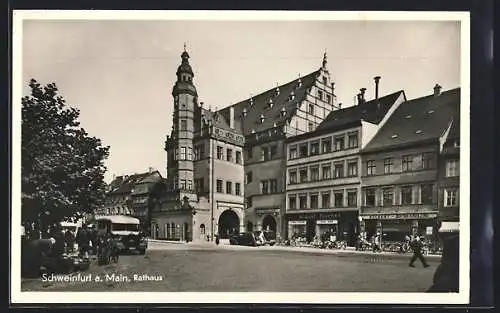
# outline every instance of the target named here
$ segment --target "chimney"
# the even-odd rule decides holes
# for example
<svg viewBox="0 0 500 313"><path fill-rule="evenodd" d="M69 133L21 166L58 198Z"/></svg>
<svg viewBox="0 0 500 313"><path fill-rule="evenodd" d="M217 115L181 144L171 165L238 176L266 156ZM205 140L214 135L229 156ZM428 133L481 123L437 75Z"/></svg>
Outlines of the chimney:
<svg viewBox="0 0 500 313"><path fill-rule="evenodd" d="M379 96L379 82L381 78L380 76L376 76L375 78L374 76L375 84L375 99L378 100Z"/></svg>
<svg viewBox="0 0 500 313"><path fill-rule="evenodd" d="M342 108L342 103L338 103L339 110L340 109Z"/></svg>
<svg viewBox="0 0 500 313"><path fill-rule="evenodd" d="M229 110L229 125L231 129L234 129L234 108L232 105Z"/></svg>
<svg viewBox="0 0 500 313"><path fill-rule="evenodd" d="M442 93L441 92L442 87L438 84L437 83L434 87L434 96L438 96Z"/></svg>
<svg viewBox="0 0 500 313"><path fill-rule="evenodd" d="M363 96L359 93L356 95L357 99L357 105L361 104L361 100L362 102L361 98Z"/></svg>
<svg viewBox="0 0 500 313"><path fill-rule="evenodd" d="M365 96L366 88L361 88L360 91L360 95L361 103L364 103L365 101Z"/></svg>
<svg viewBox="0 0 500 313"><path fill-rule="evenodd" d="M154 168L153 167L149 167L148 169L148 173L152 173L154 170Z"/></svg>

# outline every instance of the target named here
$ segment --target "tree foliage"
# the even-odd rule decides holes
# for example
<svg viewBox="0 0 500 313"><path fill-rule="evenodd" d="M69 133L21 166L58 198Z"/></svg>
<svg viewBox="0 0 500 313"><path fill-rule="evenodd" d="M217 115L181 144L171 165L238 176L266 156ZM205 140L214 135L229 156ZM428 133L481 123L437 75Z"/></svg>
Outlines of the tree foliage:
<svg viewBox="0 0 500 313"><path fill-rule="evenodd" d="M81 127L78 120L80 113L78 109L68 106L62 96L58 95L58 87L53 83L42 87L36 80L32 79L29 84L32 94L22 98L22 194L22 222L36 222L41 216L51 222L58 221L65 217L71 217L78 213L90 212L96 206L102 203L105 191L104 174L106 170L104 161L109 155L109 146L103 146L100 139L91 136Z"/></svg>

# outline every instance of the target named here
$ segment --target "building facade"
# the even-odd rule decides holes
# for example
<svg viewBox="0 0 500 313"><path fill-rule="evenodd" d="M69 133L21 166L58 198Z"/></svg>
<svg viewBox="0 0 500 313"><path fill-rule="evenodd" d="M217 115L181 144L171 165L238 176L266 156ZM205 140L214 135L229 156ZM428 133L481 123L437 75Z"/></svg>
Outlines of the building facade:
<svg viewBox="0 0 500 313"><path fill-rule="evenodd" d="M432 95L404 102L398 108L387 122L362 151L362 161L361 186L362 190L361 227L370 237L377 232L381 232L383 241L396 241L403 240L405 235L418 234L433 238L436 234L438 211L438 182L440 147L449 132L459 99L459 88L441 93L441 88L437 85Z"/></svg>
<svg viewBox="0 0 500 313"><path fill-rule="evenodd" d="M286 203L287 238L298 237L305 237L308 242L328 231L334 232L339 240L344 240L350 245L354 244L358 231L358 217L360 201L360 151L386 122L399 105L406 99L403 90L378 98L378 82L380 78L376 77L376 94L375 99L366 102L363 88L358 96L358 103L354 106L331 112L315 131L287 139L287 170Z"/></svg>

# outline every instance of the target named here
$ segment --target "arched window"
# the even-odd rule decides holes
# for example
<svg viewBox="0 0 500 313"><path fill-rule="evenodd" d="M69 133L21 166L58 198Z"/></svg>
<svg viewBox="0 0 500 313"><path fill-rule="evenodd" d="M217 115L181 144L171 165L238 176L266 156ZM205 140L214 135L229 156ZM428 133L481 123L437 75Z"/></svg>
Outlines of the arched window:
<svg viewBox="0 0 500 313"><path fill-rule="evenodd" d="M200 235L205 235L205 226L206 225L202 224L200 226Z"/></svg>

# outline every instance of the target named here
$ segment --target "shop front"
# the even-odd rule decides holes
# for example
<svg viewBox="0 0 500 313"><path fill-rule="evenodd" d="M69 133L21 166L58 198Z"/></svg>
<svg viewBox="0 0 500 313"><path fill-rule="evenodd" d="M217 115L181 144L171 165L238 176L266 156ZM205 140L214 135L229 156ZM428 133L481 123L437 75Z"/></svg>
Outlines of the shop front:
<svg viewBox="0 0 500 313"><path fill-rule="evenodd" d="M315 236L320 236L326 232L334 233L338 240L345 240L348 245L354 245L357 232L358 232L358 220L357 222L358 211L338 211L336 212L314 212L292 213L287 213L286 217L288 225L288 231L287 238L291 239L293 235L299 234L303 234L307 242L312 242Z"/></svg>

